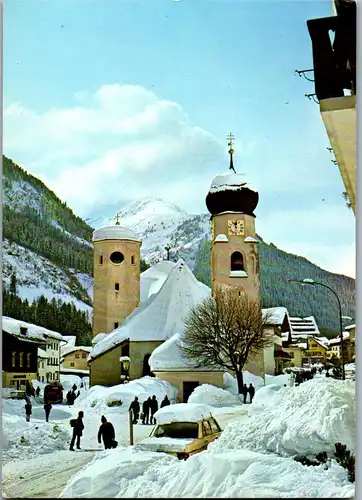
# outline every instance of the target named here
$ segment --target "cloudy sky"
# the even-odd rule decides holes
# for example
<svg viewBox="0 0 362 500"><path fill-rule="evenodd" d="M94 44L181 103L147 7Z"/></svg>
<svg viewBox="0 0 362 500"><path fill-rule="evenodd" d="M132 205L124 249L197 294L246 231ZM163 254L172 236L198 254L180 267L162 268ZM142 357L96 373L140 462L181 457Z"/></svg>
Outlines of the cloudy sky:
<svg viewBox="0 0 362 500"><path fill-rule="evenodd" d="M307 19L332 15L330 0L310 1L179 0L11 0L4 5L4 153L44 182L81 217L111 216L129 202L147 196L155 196L174 203L189 213L206 212L205 196L213 177L228 168L226 134L231 131L235 136L235 167L259 190L260 200L256 213L257 232L266 240L285 250L304 256L327 270L355 276L355 218L345 205L342 195L344 188L338 169L332 162L328 139L317 105L303 95L314 92L313 84L294 74L295 69L312 68L312 51L306 23Z"/></svg>

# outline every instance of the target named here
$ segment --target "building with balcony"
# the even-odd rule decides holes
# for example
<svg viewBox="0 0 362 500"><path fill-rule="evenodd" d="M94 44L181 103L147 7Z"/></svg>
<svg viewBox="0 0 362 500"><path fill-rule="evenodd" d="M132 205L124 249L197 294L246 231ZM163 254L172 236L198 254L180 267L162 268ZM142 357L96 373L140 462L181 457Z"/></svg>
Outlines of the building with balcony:
<svg viewBox="0 0 362 500"><path fill-rule="evenodd" d="M329 17L308 20L307 24L312 43L315 90L316 97L319 101L321 115L341 174L350 205L354 213L356 209L356 4L355 0L333 0L334 15Z"/></svg>

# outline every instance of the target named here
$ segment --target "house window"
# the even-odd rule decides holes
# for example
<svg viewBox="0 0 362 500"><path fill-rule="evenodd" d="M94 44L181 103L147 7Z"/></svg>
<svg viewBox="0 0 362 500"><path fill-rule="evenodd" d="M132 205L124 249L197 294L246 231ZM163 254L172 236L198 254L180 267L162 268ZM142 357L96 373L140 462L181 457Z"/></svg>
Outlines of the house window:
<svg viewBox="0 0 362 500"><path fill-rule="evenodd" d="M74 363L72 361L70 364L71 367L74 367Z"/></svg>
<svg viewBox="0 0 362 500"><path fill-rule="evenodd" d="M31 353L28 353L27 356L27 367L30 368L31 364Z"/></svg>
<svg viewBox="0 0 362 500"><path fill-rule="evenodd" d="M103 255L100 255L99 260L99 264L102 265L103 265Z"/></svg>
<svg viewBox="0 0 362 500"><path fill-rule="evenodd" d="M86 358L87 354L86 356L86 353L82 353L82 357L83 359Z"/></svg>
<svg viewBox="0 0 362 500"><path fill-rule="evenodd" d="M114 324L114 328L118 328L119 324L120 323L116 322Z"/></svg>
<svg viewBox="0 0 362 500"><path fill-rule="evenodd" d="M16 367L16 352L12 352L12 367Z"/></svg>
<svg viewBox="0 0 362 500"><path fill-rule="evenodd" d="M22 367L24 366L24 353L22 352L20 352L19 357L19 366Z"/></svg>
<svg viewBox="0 0 362 500"><path fill-rule="evenodd" d="M244 267L243 256L241 253L242 252L233 252L231 256L231 271L244 271Z"/></svg>
<svg viewBox="0 0 362 500"><path fill-rule="evenodd" d="M131 264L134 265L135 265L135 258L132 254L131 259Z"/></svg>
<svg viewBox="0 0 362 500"><path fill-rule="evenodd" d="M80 356L78 352L76 355L75 353L75 358L78 359L79 359Z"/></svg>
<svg viewBox="0 0 362 500"><path fill-rule="evenodd" d="M119 291L119 283L115 283L115 291Z"/></svg>

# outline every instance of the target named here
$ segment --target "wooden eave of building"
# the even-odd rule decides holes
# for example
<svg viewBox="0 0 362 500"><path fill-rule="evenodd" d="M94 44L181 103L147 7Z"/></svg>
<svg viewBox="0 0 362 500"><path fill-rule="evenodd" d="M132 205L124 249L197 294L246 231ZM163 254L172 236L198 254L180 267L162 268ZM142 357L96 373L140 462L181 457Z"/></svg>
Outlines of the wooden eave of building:
<svg viewBox="0 0 362 500"><path fill-rule="evenodd" d="M46 345L46 341L43 339L39 337L32 337L30 338L26 336L19 334L12 333L2 329L2 332L5 333L10 336L21 342L26 342L41 345Z"/></svg>

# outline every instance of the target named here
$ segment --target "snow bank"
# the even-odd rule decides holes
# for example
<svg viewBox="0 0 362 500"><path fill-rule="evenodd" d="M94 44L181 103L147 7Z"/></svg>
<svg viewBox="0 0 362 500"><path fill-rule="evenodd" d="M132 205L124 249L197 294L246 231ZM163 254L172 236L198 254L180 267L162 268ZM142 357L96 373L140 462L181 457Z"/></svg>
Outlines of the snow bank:
<svg viewBox="0 0 362 500"><path fill-rule="evenodd" d="M315 467L306 467L290 458L284 458L253 452L248 449L216 454L205 452L192 456L186 461L180 461L176 458L162 453L140 452L130 448L97 455L92 464L78 474L70 481L60 497L67 498L190 498L198 497L205 498L242 498L263 497L267 498L324 497L353 497L355 486L348 482L346 471L334 462L328 471L321 466Z"/></svg>
<svg viewBox="0 0 362 500"><path fill-rule="evenodd" d="M162 408L155 413L155 416L157 423L162 424L167 424L167 423L184 421L189 422L197 422L203 418L207 418L211 416L211 409L208 405L202 404L183 403L179 403Z"/></svg>
<svg viewBox="0 0 362 500"><path fill-rule="evenodd" d="M224 406L238 404L238 406L241 402L238 396L236 396L225 390L209 384L204 384L195 388L195 389L192 393L188 399L188 403L201 403L212 406L216 406L220 405Z"/></svg>
<svg viewBox="0 0 362 500"><path fill-rule="evenodd" d="M230 423L217 441L211 444L209 448L215 453L243 448L264 452L274 452L280 455L310 454L325 451L330 452L334 451L334 443L339 442L346 444L349 449L355 450L356 417L355 412L355 386L353 382L317 378L306 382L297 387L283 387L273 395L261 413L258 401L258 392L255 396L256 400L255 409L253 403L250 408L248 421L242 424L236 421ZM265 400L270 395L273 389L265 388Z"/></svg>
<svg viewBox="0 0 362 500"><path fill-rule="evenodd" d="M256 390L256 391L264 386L264 382L263 378L255 375L247 371L243 371L243 378L244 382L249 386L250 383L252 383ZM235 395L239 394L238 393L238 389L237 382L236 378L229 373L227 371L224 375L224 389L230 392Z"/></svg>
<svg viewBox="0 0 362 500"><path fill-rule="evenodd" d="M126 384L120 384L112 387L96 386L92 386L83 396L82 392L77 401L77 405L82 407L84 410L89 409L100 412L107 411L107 408L122 401L122 405L119 408L121 412L128 412L129 406L136 396L138 397L140 404L149 397L155 395L159 403L163 400L166 394L172 403L177 397L177 390L172 385L165 381L149 376L145 376L140 379L134 380Z"/></svg>
<svg viewBox="0 0 362 500"><path fill-rule="evenodd" d="M89 386L89 377L84 377L82 378L76 375L72 375L62 374L60 376L60 381L62 385L64 390L63 393L64 397L69 390L71 390L74 384L77 386L77 391L80 390L82 395L82 390L80 387L82 380L85 387L86 388L90 387Z"/></svg>
<svg viewBox="0 0 362 500"><path fill-rule="evenodd" d="M2 437L2 446L3 462L20 459L23 460L31 458L35 455L41 455L68 448L71 436L69 430L63 425L36 421L26 422L25 417L21 417L3 412L2 419L3 432Z"/></svg>

